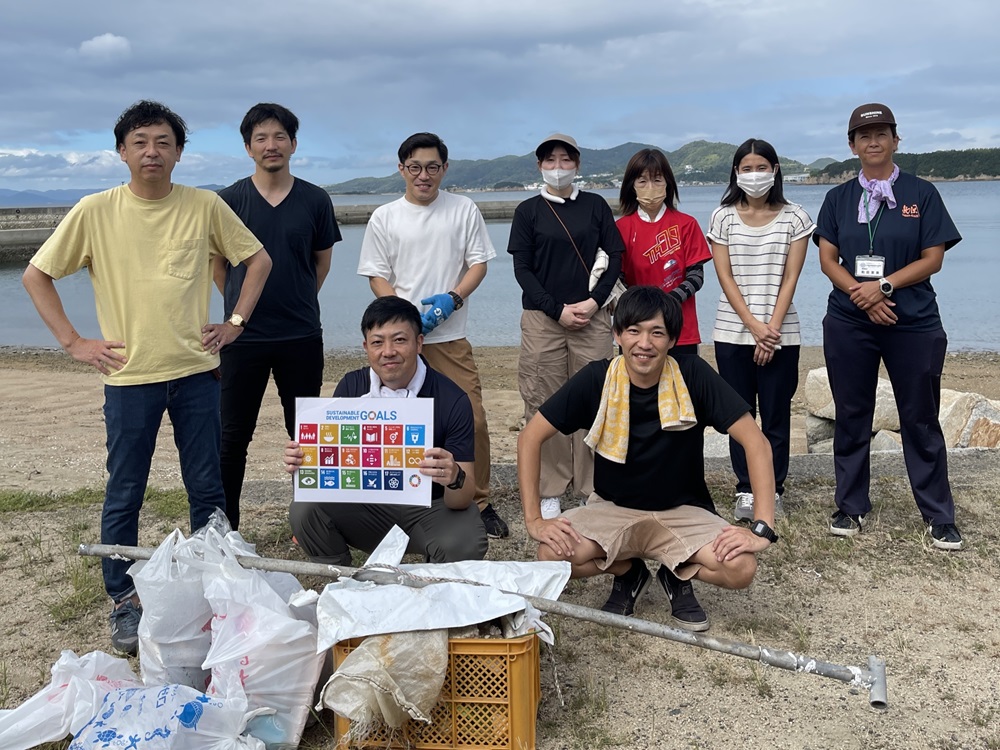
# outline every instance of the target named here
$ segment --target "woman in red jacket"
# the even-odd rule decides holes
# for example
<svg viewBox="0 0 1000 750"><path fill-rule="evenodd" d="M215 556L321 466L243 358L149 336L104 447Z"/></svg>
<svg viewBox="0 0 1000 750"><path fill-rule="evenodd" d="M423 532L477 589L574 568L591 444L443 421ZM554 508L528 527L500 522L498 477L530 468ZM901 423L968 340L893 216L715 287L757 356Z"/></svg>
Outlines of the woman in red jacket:
<svg viewBox="0 0 1000 750"><path fill-rule="evenodd" d="M712 258L704 235L695 218L676 210L678 191L676 182L666 156L657 149L644 149L633 155L626 168L620 192L621 218L616 222L625 246L622 264L626 286L643 285L656 286L676 297L682 304L683 326L678 342L671 350L671 354L697 353L700 338L694 296L704 283L703 264Z"/></svg>

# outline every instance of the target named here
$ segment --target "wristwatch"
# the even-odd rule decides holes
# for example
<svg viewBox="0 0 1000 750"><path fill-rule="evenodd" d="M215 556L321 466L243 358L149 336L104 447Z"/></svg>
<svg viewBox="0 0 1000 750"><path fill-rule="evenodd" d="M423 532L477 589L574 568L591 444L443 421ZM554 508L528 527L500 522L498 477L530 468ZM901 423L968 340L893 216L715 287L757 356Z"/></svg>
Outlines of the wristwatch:
<svg viewBox="0 0 1000 750"><path fill-rule="evenodd" d="M459 490L463 488L466 477L466 473L461 466L458 466L458 472L454 482L445 486L450 490Z"/></svg>
<svg viewBox="0 0 1000 750"><path fill-rule="evenodd" d="M227 322L234 326L234 327L243 328L246 326L246 320L240 315L236 313L233 313Z"/></svg>
<svg viewBox="0 0 1000 750"><path fill-rule="evenodd" d="M894 288L891 282L889 282L885 277L879 279L880 290L884 295L886 297L891 297L894 291Z"/></svg>
<svg viewBox="0 0 1000 750"><path fill-rule="evenodd" d="M757 520L752 523L750 528L753 534L766 539L773 544L777 542L780 537L762 520Z"/></svg>
<svg viewBox="0 0 1000 750"><path fill-rule="evenodd" d="M464 300L457 292L453 291L449 291L448 294L452 299L454 303L454 308L456 311L462 308L464 304Z"/></svg>

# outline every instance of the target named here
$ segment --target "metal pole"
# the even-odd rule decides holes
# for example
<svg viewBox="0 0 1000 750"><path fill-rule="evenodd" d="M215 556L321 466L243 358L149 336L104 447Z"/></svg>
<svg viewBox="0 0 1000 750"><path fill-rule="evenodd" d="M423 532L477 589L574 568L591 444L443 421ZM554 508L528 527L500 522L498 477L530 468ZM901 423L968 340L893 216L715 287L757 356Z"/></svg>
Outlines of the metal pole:
<svg viewBox="0 0 1000 750"><path fill-rule="evenodd" d="M541 611L653 636L755 661L793 672L814 674L868 689L870 706L879 709L887 708L887 685L884 659L873 656L868 657L868 668L844 666L783 650L778 650L710 636L636 618L608 613L579 605L504 591L523 598ZM236 559L244 568L330 578L334 580L346 578L383 585L395 584L419 588L454 579L431 579L414 576L398 570L342 567L309 562L237 555ZM139 560L148 560L156 549L100 544L80 544L79 555ZM464 581L469 584L484 585L473 581Z"/></svg>

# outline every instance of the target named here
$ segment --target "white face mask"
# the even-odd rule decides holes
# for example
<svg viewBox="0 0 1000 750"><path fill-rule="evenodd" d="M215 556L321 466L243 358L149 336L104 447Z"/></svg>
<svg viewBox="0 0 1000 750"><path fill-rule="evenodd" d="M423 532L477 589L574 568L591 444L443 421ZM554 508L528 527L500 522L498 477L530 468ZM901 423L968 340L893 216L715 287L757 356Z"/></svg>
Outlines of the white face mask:
<svg viewBox="0 0 1000 750"><path fill-rule="evenodd" d="M547 185L557 190L562 190L571 186L579 171L576 168L567 170L558 169L542 169L541 174L544 181Z"/></svg>
<svg viewBox="0 0 1000 750"><path fill-rule="evenodd" d="M774 185L775 176L775 172L749 172L747 173L737 173L737 186L745 192L747 196L754 198L760 198L766 196Z"/></svg>

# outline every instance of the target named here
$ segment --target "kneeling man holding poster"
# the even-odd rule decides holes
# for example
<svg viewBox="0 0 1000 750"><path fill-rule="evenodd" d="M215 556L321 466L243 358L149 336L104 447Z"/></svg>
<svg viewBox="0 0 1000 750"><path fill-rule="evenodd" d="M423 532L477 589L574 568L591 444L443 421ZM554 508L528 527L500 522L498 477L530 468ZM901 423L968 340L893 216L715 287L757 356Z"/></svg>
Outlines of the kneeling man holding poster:
<svg viewBox="0 0 1000 750"><path fill-rule="evenodd" d="M474 482L465 480L474 468L474 421L469 397L453 382L428 366L420 354L423 340L420 313L409 301L388 295L372 301L361 319L363 342L370 366L346 374L333 393L333 400L298 399L297 440L287 443L284 458L286 471L297 474L289 521L302 550L316 563L351 565L350 546L370 553L395 524L410 537L408 552L422 554L429 563L484 559L488 541L474 497ZM402 399L427 399L426 404Z"/></svg>

